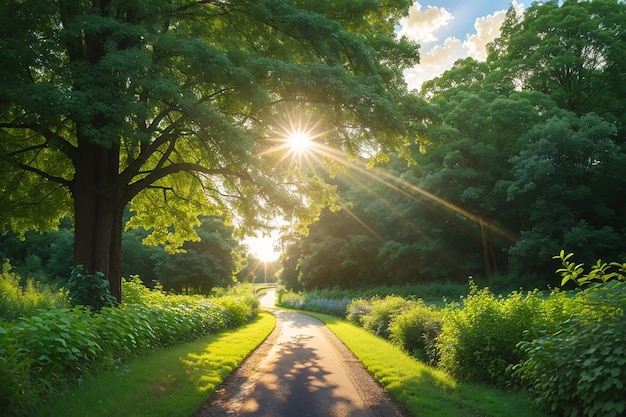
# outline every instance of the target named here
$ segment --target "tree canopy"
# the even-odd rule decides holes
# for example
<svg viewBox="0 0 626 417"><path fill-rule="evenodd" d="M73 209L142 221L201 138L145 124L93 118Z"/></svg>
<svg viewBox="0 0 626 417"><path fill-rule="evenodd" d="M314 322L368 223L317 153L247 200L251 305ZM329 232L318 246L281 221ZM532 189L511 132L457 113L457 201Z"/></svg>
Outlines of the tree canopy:
<svg viewBox="0 0 626 417"><path fill-rule="evenodd" d="M489 46L489 55L485 63L469 58L457 61L451 70L424 84L421 93L437 116L431 117L423 146L411 146L412 166L395 159L371 172L355 169L337 179L343 207L348 208L340 221L337 213L326 212L310 229L310 235L288 249L281 278L291 287L353 286L440 280L466 281L469 276L501 280L489 284L508 286L505 290L559 284L552 273L559 266L551 260L560 250L573 251L582 262L592 263L599 259L619 259L625 255L623 243L626 233L626 211L621 193L626 185L626 136L624 115L626 4L615 0L535 2L519 17L511 6L503 25L501 37Z"/></svg>
<svg viewBox="0 0 626 417"><path fill-rule="evenodd" d="M332 200L332 190L316 177L305 178L284 154L282 142L292 124L319 129L320 139L331 147L355 155L362 149L400 148L415 140L425 129L420 102L408 96L401 70L418 62L418 46L394 34L394 26L411 4L410 0L376 1L329 1L247 0L222 1L162 0L140 1L102 0L62 0L47 2L28 0L2 2L0 9L0 85L0 156L3 168L0 178L3 210L0 219L4 229L21 230L54 228L62 216L71 215L75 229L74 263L108 276L113 294L120 300L122 215L128 204L134 214L127 227L145 226L151 230L147 242L166 242L173 251L185 241L198 239L194 229L200 215L223 214L243 228L261 228L265 220L279 214L286 218L314 219L322 207Z"/></svg>

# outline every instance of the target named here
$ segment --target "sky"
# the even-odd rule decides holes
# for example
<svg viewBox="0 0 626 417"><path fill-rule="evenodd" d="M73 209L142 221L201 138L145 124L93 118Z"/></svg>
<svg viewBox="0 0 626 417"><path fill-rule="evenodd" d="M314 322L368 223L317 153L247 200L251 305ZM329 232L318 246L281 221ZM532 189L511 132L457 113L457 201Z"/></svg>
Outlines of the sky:
<svg viewBox="0 0 626 417"><path fill-rule="evenodd" d="M524 8L524 3L514 0L420 0L413 3L408 16L400 21L399 33L420 44L420 65L405 71L405 78L410 89L419 90L423 82L438 76L451 67L456 60L469 57L482 61L486 59L486 44L497 37L506 12L511 4L521 13Z"/></svg>
<svg viewBox="0 0 626 417"><path fill-rule="evenodd" d="M486 44L497 37L506 12L511 4L521 13L524 8L524 4L515 0L421 0L415 2L411 8L408 16L400 21L398 35L404 35L420 44L420 64L414 68L405 71L405 76L409 89L419 90L423 82L438 76L451 67L456 60L470 56L478 60L486 60ZM279 233L275 233L271 236L261 236L244 240L253 254L263 261L272 261L278 258L276 243Z"/></svg>

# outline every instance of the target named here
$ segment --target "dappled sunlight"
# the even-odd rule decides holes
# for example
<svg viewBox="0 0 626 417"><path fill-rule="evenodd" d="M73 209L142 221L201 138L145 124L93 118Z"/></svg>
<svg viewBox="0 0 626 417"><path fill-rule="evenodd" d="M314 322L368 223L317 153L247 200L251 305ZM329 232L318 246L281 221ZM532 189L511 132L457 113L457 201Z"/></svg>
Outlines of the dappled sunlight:
<svg viewBox="0 0 626 417"><path fill-rule="evenodd" d="M236 368L237 363L233 358L229 358L230 355L220 352L219 357L209 349L199 353L190 353L184 357L180 357L180 362L186 369L186 374L199 392L213 392L217 386L221 383L224 377L232 372ZM217 370L217 375L213 375L204 373L204 369L213 369Z"/></svg>

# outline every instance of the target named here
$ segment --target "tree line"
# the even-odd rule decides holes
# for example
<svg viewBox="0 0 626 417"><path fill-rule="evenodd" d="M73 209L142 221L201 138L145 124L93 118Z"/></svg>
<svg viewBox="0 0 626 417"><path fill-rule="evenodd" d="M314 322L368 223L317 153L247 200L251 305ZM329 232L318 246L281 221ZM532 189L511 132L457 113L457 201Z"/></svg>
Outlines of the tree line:
<svg viewBox="0 0 626 417"><path fill-rule="evenodd" d="M234 227L224 225L224 218L219 216L206 216L201 219L201 225L195 228L200 240L185 243L174 254L163 245L147 245L143 242L151 232L142 228L128 230L123 234L122 247L123 256L122 267L122 276L128 279L136 276L149 288L159 288L169 293L208 295L216 287L224 288L239 283L249 283L271 281L276 271L276 265L270 263L266 265L254 256L247 253L247 248L238 241L233 234ZM63 218L58 229L41 233L30 231L21 236L15 233L8 233L0 236L0 259L8 259L12 270L24 280L31 277L38 282L58 287L66 287L71 274L74 245L72 225L69 218ZM126 213L124 221L128 221L130 214Z"/></svg>

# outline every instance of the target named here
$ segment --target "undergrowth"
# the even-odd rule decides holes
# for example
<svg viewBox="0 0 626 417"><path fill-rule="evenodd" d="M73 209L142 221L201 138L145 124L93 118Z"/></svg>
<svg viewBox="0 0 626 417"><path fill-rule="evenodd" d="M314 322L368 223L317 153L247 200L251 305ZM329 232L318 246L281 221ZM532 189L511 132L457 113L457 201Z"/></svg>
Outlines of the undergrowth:
<svg viewBox="0 0 626 417"><path fill-rule="evenodd" d="M34 406L68 384L76 383L86 375L93 374L110 369L131 358L155 348L170 346L241 325L256 317L259 311L259 302L252 292L209 298L167 295L158 290L148 290L136 277L123 283L123 293L129 297L120 307L103 307L97 312L84 306L39 308L33 315L22 315L10 321L0 321L0 407L6 416L28 415Z"/></svg>

